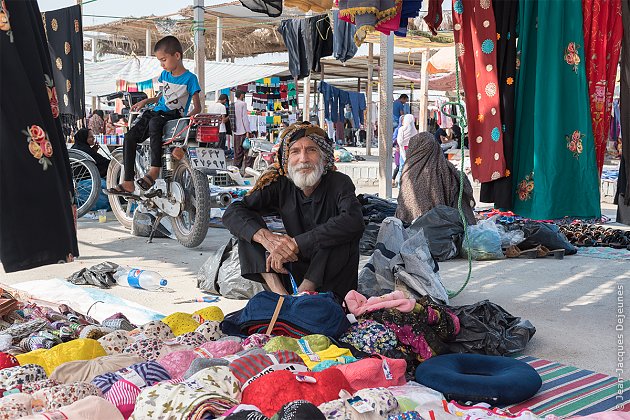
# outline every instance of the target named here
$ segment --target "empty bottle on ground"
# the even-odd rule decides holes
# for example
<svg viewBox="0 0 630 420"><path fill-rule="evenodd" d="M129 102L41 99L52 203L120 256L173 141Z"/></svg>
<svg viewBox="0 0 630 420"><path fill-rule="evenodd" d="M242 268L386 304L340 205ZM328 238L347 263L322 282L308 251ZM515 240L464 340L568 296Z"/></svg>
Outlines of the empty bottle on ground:
<svg viewBox="0 0 630 420"><path fill-rule="evenodd" d="M114 275L114 279L118 285L153 291L158 290L159 288L167 285L167 280L162 278L160 274L154 271L137 269L124 266L120 266Z"/></svg>

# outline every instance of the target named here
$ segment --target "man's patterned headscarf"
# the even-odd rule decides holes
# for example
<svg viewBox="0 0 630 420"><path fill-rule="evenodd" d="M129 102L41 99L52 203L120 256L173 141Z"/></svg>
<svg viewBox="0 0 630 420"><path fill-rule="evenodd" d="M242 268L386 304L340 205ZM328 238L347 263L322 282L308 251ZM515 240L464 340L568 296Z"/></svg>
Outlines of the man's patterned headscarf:
<svg viewBox="0 0 630 420"><path fill-rule="evenodd" d="M332 141L329 139L325 131L319 127L308 122L299 122L291 125L284 130L280 136L280 145L275 163L263 173L251 191L250 194L254 191L265 187L277 180L279 176L285 176L288 172L289 150L296 141L302 138L307 137L317 144L322 153L324 168L324 174L331 170L336 170L334 163L334 150Z"/></svg>

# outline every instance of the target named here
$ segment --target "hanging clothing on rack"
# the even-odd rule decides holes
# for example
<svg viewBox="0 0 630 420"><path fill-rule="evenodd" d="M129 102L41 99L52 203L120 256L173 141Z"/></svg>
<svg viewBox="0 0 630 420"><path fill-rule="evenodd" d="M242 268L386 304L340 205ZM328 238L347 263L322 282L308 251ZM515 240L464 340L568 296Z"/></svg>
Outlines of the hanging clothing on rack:
<svg viewBox="0 0 630 420"><path fill-rule="evenodd" d="M340 121L343 122L345 118L344 114L346 105L350 105L354 126L358 128L364 121L364 112L367 107L364 93L354 92L350 92L339 89L323 81L319 85L318 90L323 96L322 106L325 114L325 119L336 123Z"/></svg>
<svg viewBox="0 0 630 420"><path fill-rule="evenodd" d="M354 37L356 32L356 27L349 23L340 19L338 10L333 10L333 54L334 58L344 63L354 57L358 49L354 41Z"/></svg>
<svg viewBox="0 0 630 420"><path fill-rule="evenodd" d="M321 58L327 57L333 55L333 33L331 23L328 15L321 15L304 19L304 23L310 32L310 49L307 44L307 53L309 58L311 71L321 72L321 66L320 62Z"/></svg>
<svg viewBox="0 0 630 420"><path fill-rule="evenodd" d="M401 13L400 24L399 28L395 32L395 36L406 37L408 24L409 19L413 19L417 17L420 11L422 4L422 0L403 0L402 5Z"/></svg>
<svg viewBox="0 0 630 420"><path fill-rule="evenodd" d="M516 43L517 35L516 30L518 18L519 0L493 0L493 8L498 36L497 45L497 70L500 101L501 119L503 129L503 150L506 163L506 176L494 181L482 183L481 187L480 198L482 202L493 203L495 208L508 209L512 207L513 194L512 177L514 141L516 58Z"/></svg>
<svg viewBox="0 0 630 420"><path fill-rule="evenodd" d="M434 36L438 34L437 30L438 30L441 24L443 19L442 12L442 0L429 0L428 10L427 15L423 18L429 29Z"/></svg>
<svg viewBox="0 0 630 420"><path fill-rule="evenodd" d="M310 34L303 33L303 26L300 19L283 20L280 25L279 31L282 36L289 55L289 71L294 78L301 79L310 75L310 69L306 48Z"/></svg>
<svg viewBox="0 0 630 420"><path fill-rule="evenodd" d="M475 180L485 182L496 180L507 175L503 149L503 134L500 109L500 97L498 87L496 48L497 34L491 0L453 0L453 15L455 46L462 77L462 87L466 94L465 101L468 114L468 130L472 173Z"/></svg>
<svg viewBox="0 0 630 420"><path fill-rule="evenodd" d="M583 0L583 24L586 65L586 73L588 82L594 138L596 149L597 166L600 175L603 168L607 143L610 114L621 47L622 27L621 0Z"/></svg>
<svg viewBox="0 0 630 420"><path fill-rule="evenodd" d="M400 27L400 21L402 6L402 0L339 0L338 4L340 19L356 25L355 42L357 46L361 45L369 32L375 29L382 32L387 35L396 30Z"/></svg>
<svg viewBox="0 0 630 420"><path fill-rule="evenodd" d="M282 0L240 0L241 4L248 9L256 13L262 13L267 15L271 17L277 17L281 15L283 10L282 5Z"/></svg>
<svg viewBox="0 0 630 420"><path fill-rule="evenodd" d="M13 272L61 262L68 262L79 255L72 206L74 190L67 149L62 132L58 102L52 74L51 58L37 1L33 0L2 0L0 4L0 12L7 20L0 28L0 49L2 56L0 63L0 159L0 259L6 272Z"/></svg>
<svg viewBox="0 0 630 420"><path fill-rule="evenodd" d="M600 201L600 188L596 164L590 113L583 44L582 11L580 0L551 1L541 0L519 1L519 35L517 57L516 111L513 179L514 197L514 212L526 218L545 220L569 217L593 218L601 216ZM544 108L557 110L557 112L540 112Z"/></svg>

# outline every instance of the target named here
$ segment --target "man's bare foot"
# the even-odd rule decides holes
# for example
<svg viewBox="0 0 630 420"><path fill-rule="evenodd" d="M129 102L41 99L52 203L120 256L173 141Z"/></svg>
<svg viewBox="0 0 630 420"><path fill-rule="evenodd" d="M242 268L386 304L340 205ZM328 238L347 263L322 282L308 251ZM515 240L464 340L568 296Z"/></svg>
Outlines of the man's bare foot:
<svg viewBox="0 0 630 420"><path fill-rule="evenodd" d="M287 295L289 294L284 287L281 280L280 276L274 273L261 273L261 275L265 281L267 285L271 291L280 295Z"/></svg>
<svg viewBox="0 0 630 420"><path fill-rule="evenodd" d="M131 192L130 193L134 192L135 188L134 182L132 181L123 181L121 184L122 188L127 192Z"/></svg>

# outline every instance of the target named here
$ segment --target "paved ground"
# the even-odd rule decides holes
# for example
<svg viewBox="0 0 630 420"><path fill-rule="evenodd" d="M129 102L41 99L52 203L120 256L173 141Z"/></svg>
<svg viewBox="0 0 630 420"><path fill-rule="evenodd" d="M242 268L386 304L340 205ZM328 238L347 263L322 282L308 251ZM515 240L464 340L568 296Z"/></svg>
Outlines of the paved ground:
<svg viewBox="0 0 630 420"><path fill-rule="evenodd" d="M568 257L561 261L550 259L529 260L525 259L482 262L474 262L472 279L463 293L450 303L456 305L467 304L487 299L499 304L513 314L529 319L538 330L525 353L613 375L616 365L617 286L624 283L630 291L630 264L625 261L615 261L582 257ZM168 279L173 292L150 292L119 287L111 288L111 293L141 304L160 312L193 311L204 304L172 304L178 298L200 297L196 284L196 274L210 253L227 239L229 233L222 229L211 229L205 242L197 249L186 249L171 239L156 239L153 244L145 244L145 238L131 237L109 214L110 220L104 224L92 221L81 220L79 224L80 258L71 264L49 266L12 274L0 273L0 283L9 285L24 281L66 277L78 270L106 260L141 268L154 269ZM441 263L441 272L444 283L450 289L457 289L465 281L467 264L464 260ZM219 305L226 311L232 311L242 306L245 302L224 300ZM630 303L630 294L624 298Z"/></svg>

